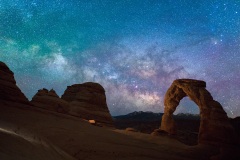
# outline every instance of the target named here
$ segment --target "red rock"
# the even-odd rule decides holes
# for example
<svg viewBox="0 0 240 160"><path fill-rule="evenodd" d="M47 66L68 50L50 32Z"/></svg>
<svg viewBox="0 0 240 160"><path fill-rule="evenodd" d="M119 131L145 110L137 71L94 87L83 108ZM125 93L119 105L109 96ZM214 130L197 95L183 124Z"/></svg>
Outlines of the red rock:
<svg viewBox="0 0 240 160"><path fill-rule="evenodd" d="M9 69L5 63L1 62L0 63L0 104L4 105L13 106L21 106L30 105L29 101L28 100L24 94L21 91L16 84L16 82L14 78L14 73Z"/></svg>
<svg viewBox="0 0 240 160"><path fill-rule="evenodd" d="M176 134L176 128L175 123L172 116L182 98L189 95L189 98L197 104L200 110L201 121L199 131L199 137L198 142L202 144L208 144L217 145L221 144L223 145L228 144L232 145L237 143L236 134L228 118L226 113L220 103L214 100L210 93L205 89L206 83L203 81L188 79L179 79L174 81L168 90L165 96L164 103L165 106L160 129L172 134Z"/></svg>
<svg viewBox="0 0 240 160"><path fill-rule="evenodd" d="M17 86L14 78L14 74L7 66L7 65L0 61L0 106L18 106L16 107L30 106L34 105L35 107L42 108L52 111L68 114L89 120L95 119L99 126L113 126L113 121L108 109L106 101L105 91L103 87L99 84L90 82L82 84L76 84L68 87L61 99L53 89L49 91L46 89L39 90L35 96L32 99L31 104L25 96Z"/></svg>
<svg viewBox="0 0 240 160"><path fill-rule="evenodd" d="M68 86L61 98L69 102L71 107L70 108L69 114L83 118L88 120L93 119L100 123L104 125L111 126L113 126L113 121L108 109L108 107L106 101L105 91L103 87L99 84L97 83L88 82L86 83L81 84L77 84L70 86Z"/></svg>
<svg viewBox="0 0 240 160"><path fill-rule="evenodd" d="M32 99L31 103L35 106L40 108L44 108L45 109L62 113L68 113L70 107L69 103L64 100L60 98L59 97L53 89L49 91L47 89L43 88L42 90L38 90L38 92L36 94Z"/></svg>

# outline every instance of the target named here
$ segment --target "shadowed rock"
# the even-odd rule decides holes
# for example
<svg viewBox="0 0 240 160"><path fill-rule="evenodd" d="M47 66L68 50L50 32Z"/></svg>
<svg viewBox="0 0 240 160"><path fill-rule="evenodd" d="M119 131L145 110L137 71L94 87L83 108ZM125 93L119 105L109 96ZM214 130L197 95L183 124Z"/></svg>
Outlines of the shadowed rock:
<svg viewBox="0 0 240 160"><path fill-rule="evenodd" d="M29 101L28 100L18 87L14 78L14 73L9 69L5 63L1 62L0 63L0 104L10 106L21 106L30 105Z"/></svg>
<svg viewBox="0 0 240 160"><path fill-rule="evenodd" d="M224 145L229 144L237 144L236 137L236 133L231 125L226 113L220 103L214 100L210 93L205 89L206 83L203 81L188 79L179 79L174 81L168 90L165 96L164 103L165 106L160 129L172 134L176 134L176 130L175 123L173 119L173 113L183 97L187 96L193 101L197 104L200 110L201 121L200 125L199 132L198 142L202 144L209 144L216 145L220 144Z"/></svg>
<svg viewBox="0 0 240 160"><path fill-rule="evenodd" d="M94 119L98 125L113 126L113 122L107 106L105 92L104 88L100 84L88 82L89 83L79 84L73 85L68 87L64 94L62 100L53 89L49 91L44 88L38 91L32 99L31 104L26 97L17 86L14 77L14 73L9 69L5 63L0 62L0 107L3 106L26 107L33 106L51 111L59 112L75 116L89 120Z"/></svg>
<svg viewBox="0 0 240 160"><path fill-rule="evenodd" d="M112 118L109 112L108 107L106 101L105 91L103 87L99 84L97 83L88 82L86 83L81 84L77 84L70 86L69 85L62 96L62 99L68 101L71 107L70 108L69 114L83 118L88 120L93 119L97 121L95 122L99 122L112 127L113 123Z"/></svg>
<svg viewBox="0 0 240 160"><path fill-rule="evenodd" d="M53 89L49 91L45 88L38 91L36 95L33 97L31 102L34 106L42 108L49 110L68 114L79 117L85 119L90 120L95 119L97 124L101 125L101 123L106 125L108 126L112 126L113 124L112 118L109 112L106 102L105 90L104 89L100 84L88 82L88 83L81 84L77 84L70 86L68 86L61 99L59 97Z"/></svg>
<svg viewBox="0 0 240 160"><path fill-rule="evenodd" d="M31 103L35 106L41 108L47 109L53 111L59 112L62 113L68 113L69 109L70 109L70 105L66 101L59 98L59 97L53 89L49 91L47 89L43 88L44 89L38 90L37 94L33 97Z"/></svg>
<svg viewBox="0 0 240 160"><path fill-rule="evenodd" d="M35 106L49 110L68 114L79 117L84 119L91 120L93 119L96 120L96 124L100 125L113 126L113 122L106 103L106 98L104 89L100 84L88 82L83 84L77 84L70 86L68 86L61 99L53 89L49 91L45 88L38 91L36 95L32 99L31 103Z"/></svg>

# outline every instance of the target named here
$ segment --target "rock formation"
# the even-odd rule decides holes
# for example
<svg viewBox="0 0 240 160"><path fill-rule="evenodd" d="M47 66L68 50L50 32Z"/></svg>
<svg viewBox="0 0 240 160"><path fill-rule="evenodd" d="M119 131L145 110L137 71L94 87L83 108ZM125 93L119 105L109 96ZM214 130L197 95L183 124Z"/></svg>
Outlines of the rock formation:
<svg viewBox="0 0 240 160"><path fill-rule="evenodd" d="M48 90L44 88L45 89L38 90L37 94L33 97L31 103L35 106L46 109L53 111L59 112L62 113L68 113L69 109L70 109L70 105L65 101L59 98L59 97L53 89L49 91Z"/></svg>
<svg viewBox="0 0 240 160"><path fill-rule="evenodd" d="M206 83L203 81L188 79L179 79L174 81L168 90L165 96L164 103L165 106L160 129L165 131L171 134L175 134L176 130L175 123L173 119L173 113L181 100L186 96L187 96L199 106L200 112L201 120L200 124L198 142L202 144L207 144L216 145L223 144L221 145L232 144L237 144L236 138L236 134L233 128L230 123L226 113L220 103L214 100L210 93L206 89Z"/></svg>
<svg viewBox="0 0 240 160"><path fill-rule="evenodd" d="M14 78L14 73L8 68L6 64L0 61L0 104L2 105L13 106L17 106L17 107L21 106L25 106L30 105L29 101L28 100L18 87Z"/></svg>
<svg viewBox="0 0 240 160"><path fill-rule="evenodd" d="M70 108L69 114L83 118L88 120L92 119L96 120L97 124L99 122L106 125L111 126L113 125L113 123L111 115L110 115L106 101L105 91L103 87L99 84L97 83L88 82L86 83L81 84L77 84L70 86L69 85L62 96L62 99L68 101L71 107Z"/></svg>
<svg viewBox="0 0 240 160"><path fill-rule="evenodd" d="M8 68L6 64L0 61L0 106L8 106L21 107L34 106L39 108L43 108L48 110L68 114L89 120L96 120L96 124L108 126L113 126L113 122L107 106L105 92L104 88L99 84L90 82L82 84L76 84L68 87L61 99L53 89L49 91L46 89L40 89L37 93L32 99L31 104L26 97L17 86L14 77L14 73Z"/></svg>

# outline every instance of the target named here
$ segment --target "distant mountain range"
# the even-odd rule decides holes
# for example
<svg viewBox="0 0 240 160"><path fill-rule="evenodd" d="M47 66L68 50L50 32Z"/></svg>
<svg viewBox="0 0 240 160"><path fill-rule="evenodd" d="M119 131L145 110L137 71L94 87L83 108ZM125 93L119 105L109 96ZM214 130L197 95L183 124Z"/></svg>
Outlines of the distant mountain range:
<svg viewBox="0 0 240 160"><path fill-rule="evenodd" d="M112 118L115 120L128 120L143 121L156 121L161 120L163 113L154 113L149 111L145 112L141 111L136 111L125 115L115 116Z"/></svg>
<svg viewBox="0 0 240 160"><path fill-rule="evenodd" d="M163 114L164 113L156 113L149 111L143 112L145 111L136 111L125 115L113 116L113 119L115 123L117 128L118 128L120 123L137 123L135 122L142 123L148 123L150 122L155 123L157 122L159 126L158 127L160 126L161 121ZM199 121L200 124L200 115L198 114L180 113L172 117L175 119L176 123L180 123L183 121ZM240 117L236 117L234 118L229 118L232 124L237 131L238 132L240 133ZM125 126L128 127L132 127L130 126Z"/></svg>
<svg viewBox="0 0 240 160"><path fill-rule="evenodd" d="M163 114L164 113L156 113L148 111L146 112L140 111L136 111L125 115L115 116L113 117L115 128L120 129L132 128L137 131L150 134L151 132L160 127ZM195 145L197 144L197 140L200 123L200 115L196 114L183 113L179 113L179 114L173 116L173 119L174 117L178 132L178 140L186 144L191 145ZM233 118L235 119L230 118L230 121L233 126L238 134L240 135L240 117Z"/></svg>
<svg viewBox="0 0 240 160"><path fill-rule="evenodd" d="M161 121L163 114L164 113L156 113L149 111L143 112L145 111L136 111L125 115L115 116L113 117L115 121L116 120L124 120L141 121ZM196 120L200 120L200 115L196 114L182 113L178 113L180 114L174 115L174 119L183 119Z"/></svg>

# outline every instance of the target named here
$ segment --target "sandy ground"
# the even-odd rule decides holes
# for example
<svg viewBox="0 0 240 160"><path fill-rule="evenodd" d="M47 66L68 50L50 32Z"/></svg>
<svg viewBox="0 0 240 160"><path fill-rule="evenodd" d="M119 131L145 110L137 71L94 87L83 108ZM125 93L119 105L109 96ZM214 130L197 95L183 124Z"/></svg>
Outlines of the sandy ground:
<svg viewBox="0 0 240 160"><path fill-rule="evenodd" d="M54 159L58 160L65 159L73 160L75 158L81 160L161 160L204 160L217 153L218 151L213 148L202 146L197 146L191 147L183 144L174 139L165 136L159 137L153 136L146 134L134 132L130 132L108 128L94 126L78 118L66 115L50 112L40 109L27 109L2 106L0 108L0 159L3 160L15 159L22 160Z"/></svg>
<svg viewBox="0 0 240 160"><path fill-rule="evenodd" d="M7 131L2 129L0 132L0 159L3 160L55 160L57 159L62 160L77 160L57 147L45 141L41 138L35 136L34 139L30 139L26 137L22 137L18 133L18 135L13 132L10 132L8 129Z"/></svg>

